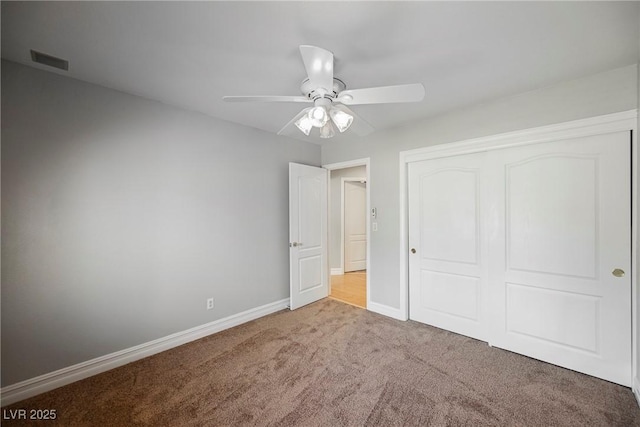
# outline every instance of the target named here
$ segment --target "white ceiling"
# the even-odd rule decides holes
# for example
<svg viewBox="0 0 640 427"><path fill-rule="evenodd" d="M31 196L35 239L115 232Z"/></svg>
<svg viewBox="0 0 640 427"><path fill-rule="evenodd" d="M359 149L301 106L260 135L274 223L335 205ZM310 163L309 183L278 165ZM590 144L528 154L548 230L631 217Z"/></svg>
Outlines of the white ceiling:
<svg viewBox="0 0 640 427"><path fill-rule="evenodd" d="M408 83L423 83L427 95L422 103L353 106L353 110L380 130L472 105L639 62L639 3L631 2L210 2L2 2L2 58L51 71L53 69L31 62L30 48L69 60L70 70L53 72L275 133L306 105L224 103L222 95L300 95L299 84L306 76L297 45L311 44L330 50L335 54L335 73L350 89ZM359 138L347 132L337 138Z"/></svg>

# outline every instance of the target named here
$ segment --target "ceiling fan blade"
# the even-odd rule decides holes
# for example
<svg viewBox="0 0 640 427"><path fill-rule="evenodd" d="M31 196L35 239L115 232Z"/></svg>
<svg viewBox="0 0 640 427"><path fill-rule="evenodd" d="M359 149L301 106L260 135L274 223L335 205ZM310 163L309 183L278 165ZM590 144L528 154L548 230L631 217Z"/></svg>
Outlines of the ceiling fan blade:
<svg viewBox="0 0 640 427"><path fill-rule="evenodd" d="M312 88L324 88L330 94L333 90L333 71L334 61L333 54L329 51L318 47L307 45L300 45L300 51Z"/></svg>
<svg viewBox="0 0 640 427"><path fill-rule="evenodd" d="M299 118L308 113L308 111L313 107L309 107L304 109L299 113L289 122L282 128L278 131L277 135L289 135L293 132L289 132L294 129L296 130L294 131L300 132L296 127L294 124Z"/></svg>
<svg viewBox="0 0 640 427"><path fill-rule="evenodd" d="M335 104L331 107L340 110L352 116L353 116L353 121L350 127L346 132L352 132L359 136L365 136L371 133L376 129L361 117L355 113L350 109L344 105Z"/></svg>
<svg viewBox="0 0 640 427"><path fill-rule="evenodd" d="M413 84L390 86L369 88L349 90L342 91L338 96L337 101L344 104L349 105L388 103L419 102L423 100L425 95L425 90L423 85L419 83Z"/></svg>
<svg viewBox="0 0 640 427"><path fill-rule="evenodd" d="M222 99L227 102L312 102L312 100L307 97L303 96L224 96Z"/></svg>

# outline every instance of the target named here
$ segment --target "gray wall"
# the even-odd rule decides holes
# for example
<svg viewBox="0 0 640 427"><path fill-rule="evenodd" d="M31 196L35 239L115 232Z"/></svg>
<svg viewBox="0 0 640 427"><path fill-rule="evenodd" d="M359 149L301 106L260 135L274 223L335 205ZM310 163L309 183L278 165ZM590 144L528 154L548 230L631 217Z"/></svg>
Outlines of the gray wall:
<svg viewBox="0 0 640 427"><path fill-rule="evenodd" d="M325 145L322 149L322 163L327 164L362 158L370 156L371 206L378 209L378 232L371 233L371 256L370 288L372 301L395 308L400 306L399 275L400 271L399 250L400 234L399 225L399 151L486 136L637 108L637 66L633 65L535 91L456 111L449 114L397 128L378 132L357 140ZM429 102L428 92L424 102Z"/></svg>
<svg viewBox="0 0 640 427"><path fill-rule="evenodd" d="M145 342L288 297L288 161L320 165L320 149L317 145L291 140L12 63L2 61L2 382L3 386ZM205 310L205 299L215 297L215 310Z"/></svg>
<svg viewBox="0 0 640 427"><path fill-rule="evenodd" d="M366 178L366 166L356 166L356 167L334 170L330 172L331 176L330 185L330 222L329 245L330 268L341 268L341 224L342 220L341 215L341 179L349 177Z"/></svg>

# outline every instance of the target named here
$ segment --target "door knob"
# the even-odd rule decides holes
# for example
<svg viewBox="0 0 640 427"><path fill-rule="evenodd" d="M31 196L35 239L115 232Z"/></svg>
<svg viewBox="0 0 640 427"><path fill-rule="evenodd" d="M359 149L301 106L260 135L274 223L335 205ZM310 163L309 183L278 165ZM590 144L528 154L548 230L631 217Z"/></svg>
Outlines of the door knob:
<svg viewBox="0 0 640 427"><path fill-rule="evenodd" d="M624 270L617 268L613 270L612 273L615 277L624 277L625 275L625 274Z"/></svg>
<svg viewBox="0 0 640 427"><path fill-rule="evenodd" d="M411 253L415 254L416 253L416 249L415 248L411 248Z"/></svg>
<svg viewBox="0 0 640 427"><path fill-rule="evenodd" d="M290 247L298 247L304 245L300 242L292 242L294 243L290 243Z"/></svg>

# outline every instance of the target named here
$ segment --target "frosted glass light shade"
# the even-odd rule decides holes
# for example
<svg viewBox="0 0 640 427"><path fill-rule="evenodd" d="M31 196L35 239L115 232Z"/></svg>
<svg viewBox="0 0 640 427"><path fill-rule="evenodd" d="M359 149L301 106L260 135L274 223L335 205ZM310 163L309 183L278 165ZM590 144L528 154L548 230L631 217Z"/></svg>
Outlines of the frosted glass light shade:
<svg viewBox="0 0 640 427"><path fill-rule="evenodd" d="M299 118L295 123L295 124L304 134L308 136L313 126L312 123L307 114L305 114Z"/></svg>
<svg viewBox="0 0 640 427"><path fill-rule="evenodd" d="M353 121L353 116L343 111L334 108L330 110L330 114L331 118L341 133L345 131L349 128Z"/></svg>
<svg viewBox="0 0 640 427"><path fill-rule="evenodd" d="M323 128L329 119L329 117L325 108L321 106L316 106L309 111L308 116L309 120L310 120L313 127Z"/></svg>
<svg viewBox="0 0 640 427"><path fill-rule="evenodd" d="M335 131L331 122L332 121L327 121L325 125L320 129L320 137L323 138L331 138L335 135Z"/></svg>

